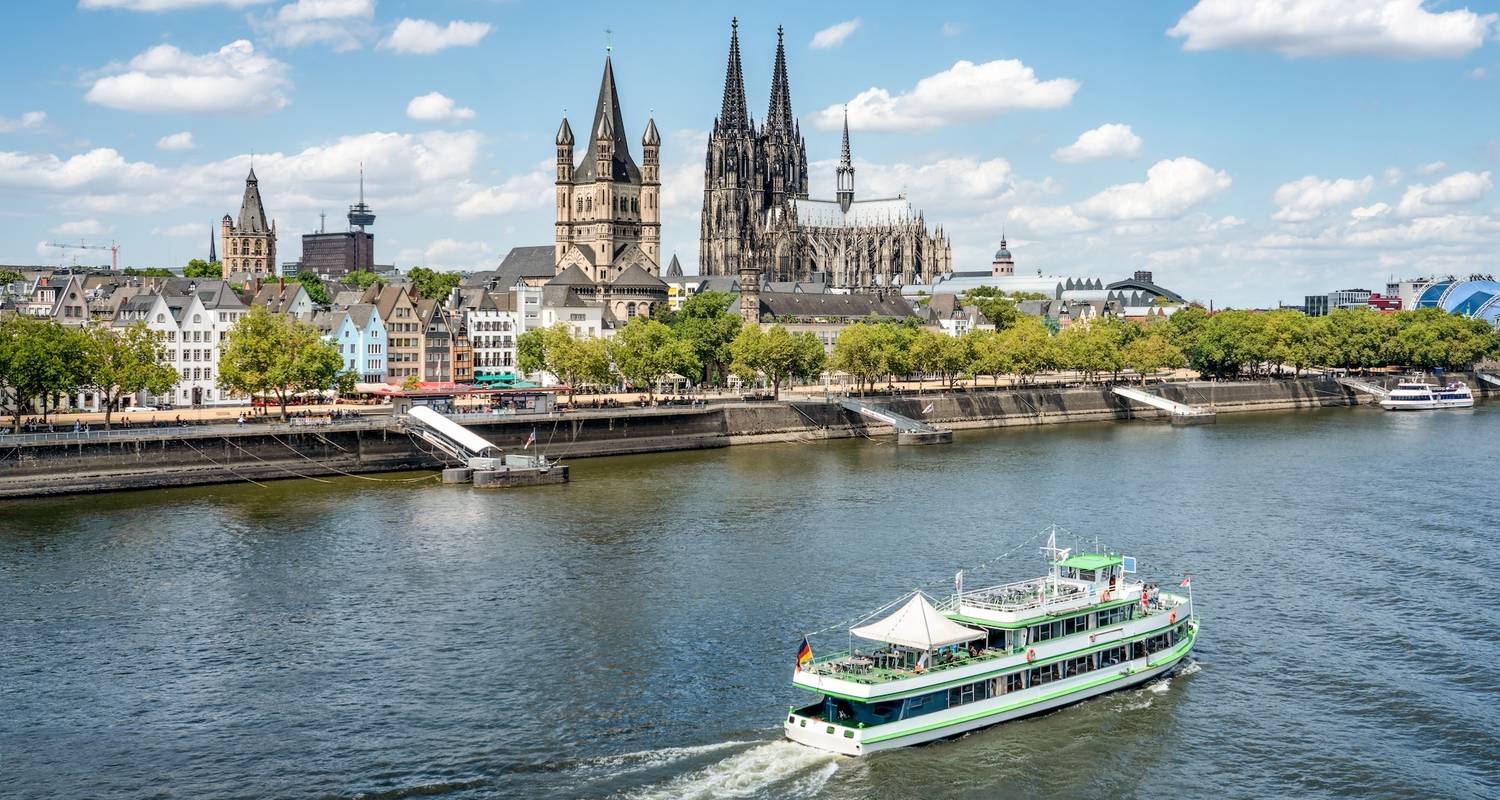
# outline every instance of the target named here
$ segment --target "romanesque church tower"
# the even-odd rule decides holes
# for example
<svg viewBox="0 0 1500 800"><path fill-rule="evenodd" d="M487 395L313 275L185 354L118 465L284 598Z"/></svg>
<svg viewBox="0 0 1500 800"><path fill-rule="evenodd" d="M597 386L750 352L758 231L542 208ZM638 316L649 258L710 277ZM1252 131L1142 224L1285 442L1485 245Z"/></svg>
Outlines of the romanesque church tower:
<svg viewBox="0 0 1500 800"><path fill-rule="evenodd" d="M616 89L611 60L607 54L593 122L587 134L587 148L580 161L574 162L575 135L565 117L556 135L556 223L555 262L557 274L576 264L592 282L608 285L633 264L653 275L659 274L660 248L660 137L653 120L649 120L642 140L642 164L638 166L631 155Z"/></svg>
<svg viewBox="0 0 1500 800"><path fill-rule="evenodd" d="M276 276L276 228L274 220L268 222L258 188L258 182L252 166L248 174L238 221L226 214L221 221L222 277L229 281L232 275L247 275L262 278Z"/></svg>
<svg viewBox="0 0 1500 800"><path fill-rule="evenodd" d="M807 196L808 178L805 142L792 110L782 31L779 27L769 105L764 127L758 128L748 114L735 19L732 30L721 111L710 134L705 165L705 193L701 225L699 271L703 275L735 275L758 248L754 240L772 209L782 208L789 199Z"/></svg>

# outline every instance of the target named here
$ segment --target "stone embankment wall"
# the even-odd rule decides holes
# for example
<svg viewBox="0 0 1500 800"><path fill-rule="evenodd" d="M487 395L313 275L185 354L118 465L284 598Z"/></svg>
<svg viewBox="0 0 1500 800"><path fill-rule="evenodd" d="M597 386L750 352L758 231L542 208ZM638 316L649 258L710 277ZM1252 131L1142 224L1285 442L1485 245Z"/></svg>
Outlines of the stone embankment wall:
<svg viewBox="0 0 1500 800"><path fill-rule="evenodd" d="M174 430L145 430L103 439L96 437L57 441L9 436L0 445L0 497L21 497L354 473L439 468L442 459L388 418L380 417L311 427L271 425ZM832 401L738 403L693 409L621 409L577 412L550 418L491 420L466 425L501 448L518 451L535 430L538 450L554 458L603 456L772 442L798 442L893 434L891 427L869 421ZM1167 413L1133 404L1100 386L964 392L864 398L901 414L954 430L1074 422L1165 418ZM1157 385L1150 390L1177 401L1225 413L1347 406L1369 403L1371 399L1330 381L1291 380L1253 383L1196 383ZM1500 387L1470 379L1477 395L1500 397Z"/></svg>

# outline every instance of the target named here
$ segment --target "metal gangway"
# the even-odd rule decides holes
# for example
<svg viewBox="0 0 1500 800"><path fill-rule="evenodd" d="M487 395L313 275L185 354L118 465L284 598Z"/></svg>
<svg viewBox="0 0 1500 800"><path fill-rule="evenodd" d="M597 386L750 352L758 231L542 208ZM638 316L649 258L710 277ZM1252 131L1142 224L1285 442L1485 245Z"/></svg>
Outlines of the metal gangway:
<svg viewBox="0 0 1500 800"><path fill-rule="evenodd" d="M898 444L915 444L947 442L952 440L952 431L899 414L886 408L850 398L840 398L840 405L846 409L895 428L898 434Z"/></svg>
<svg viewBox="0 0 1500 800"><path fill-rule="evenodd" d="M1350 389L1382 399L1387 398L1391 394L1389 390L1379 385L1366 381L1345 377L1341 377L1337 379L1337 383Z"/></svg>
<svg viewBox="0 0 1500 800"><path fill-rule="evenodd" d="M1200 407L1178 402L1138 389L1117 385L1111 387L1112 393L1123 398L1169 412L1174 424L1193 424L1213 421L1216 416L1214 411Z"/></svg>
<svg viewBox="0 0 1500 800"><path fill-rule="evenodd" d="M1492 384L1500 385L1500 376L1493 375L1488 373L1477 372L1476 374L1479 379Z"/></svg>
<svg viewBox="0 0 1500 800"><path fill-rule="evenodd" d="M504 463L500 448L427 406L412 406L402 420L409 431L439 450L471 469L493 469Z"/></svg>

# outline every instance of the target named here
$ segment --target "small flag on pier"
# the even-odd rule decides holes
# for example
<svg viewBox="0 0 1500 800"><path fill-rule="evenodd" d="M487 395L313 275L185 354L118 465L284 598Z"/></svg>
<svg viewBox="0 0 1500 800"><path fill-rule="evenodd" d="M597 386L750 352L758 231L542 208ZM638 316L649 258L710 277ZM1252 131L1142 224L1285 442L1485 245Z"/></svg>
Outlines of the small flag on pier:
<svg viewBox="0 0 1500 800"><path fill-rule="evenodd" d="M536 443L537 433L534 427L522 449L529 449L529 447Z"/></svg>
<svg viewBox="0 0 1500 800"><path fill-rule="evenodd" d="M806 665L810 665L813 660L813 654L809 642L805 636L797 653L796 664L796 671L801 672Z"/></svg>

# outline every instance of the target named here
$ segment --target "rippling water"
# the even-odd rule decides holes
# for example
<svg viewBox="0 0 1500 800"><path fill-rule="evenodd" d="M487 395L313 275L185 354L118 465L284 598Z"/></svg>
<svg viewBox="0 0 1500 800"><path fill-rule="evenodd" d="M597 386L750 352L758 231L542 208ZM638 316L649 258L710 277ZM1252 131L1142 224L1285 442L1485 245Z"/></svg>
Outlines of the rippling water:
<svg viewBox="0 0 1500 800"><path fill-rule="evenodd" d="M1221 417L1218 426L1178 429L1148 422L959 434L954 446L906 449L869 441L759 447L577 462L572 485L511 492L357 479L174 490L0 505L0 797L657 797L982 798L999 797L1494 797L1500 794L1500 528L1500 406L1464 412L1394 415L1366 409ZM954 740L853 761L778 741L798 633L835 623L917 586L942 591L955 570L1009 550L1052 522L1140 557L1143 573L1166 583L1190 569L1204 627L1193 661L1172 678ZM1026 578L1042 568L1030 546L968 581Z"/></svg>

